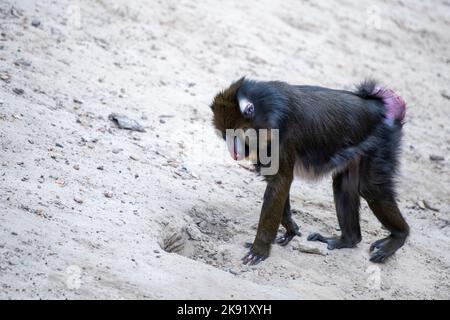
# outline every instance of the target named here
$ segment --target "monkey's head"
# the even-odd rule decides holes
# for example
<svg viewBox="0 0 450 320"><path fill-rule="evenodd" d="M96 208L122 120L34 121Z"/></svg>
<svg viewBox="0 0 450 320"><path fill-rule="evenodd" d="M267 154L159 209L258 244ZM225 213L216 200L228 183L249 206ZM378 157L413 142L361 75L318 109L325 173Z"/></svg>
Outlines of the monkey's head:
<svg viewBox="0 0 450 320"><path fill-rule="evenodd" d="M241 79L233 83L226 89L216 95L211 105L211 109L213 112L213 123L219 134L227 143L227 145L233 159L237 160L241 160L247 157L249 152L245 146L245 139L240 138L239 136L227 137L227 129L237 130L240 129L245 130L252 125L249 118L244 116L240 109L237 95L239 90L246 79L241 77Z"/></svg>
<svg viewBox="0 0 450 320"><path fill-rule="evenodd" d="M258 148L266 147L271 138L270 131L264 144L257 134L256 139L256 144L250 143L252 134L255 135L259 129L265 129L278 128L271 123L273 117L271 117L272 112L267 110L268 103L268 92L259 90L260 86L255 86L256 82L243 78L233 83L226 89L216 95L211 105L213 113L213 123L220 135L226 142L231 155L236 160L254 160L257 156ZM248 129L256 129L253 132Z"/></svg>

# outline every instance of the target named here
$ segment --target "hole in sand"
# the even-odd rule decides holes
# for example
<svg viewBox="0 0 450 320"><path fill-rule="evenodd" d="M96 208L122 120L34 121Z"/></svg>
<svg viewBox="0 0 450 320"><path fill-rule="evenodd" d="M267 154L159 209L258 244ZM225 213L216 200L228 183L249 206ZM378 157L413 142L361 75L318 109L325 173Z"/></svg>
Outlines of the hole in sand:
<svg viewBox="0 0 450 320"><path fill-rule="evenodd" d="M235 226L238 222L224 216L216 208L205 208L193 207L188 213L190 222L182 226L180 225L176 226L169 224L162 232L160 243L161 248L166 252L179 254L194 260L208 264L217 267L221 267L229 263L231 257L230 252L227 248L227 244L231 243L233 237L237 232Z"/></svg>

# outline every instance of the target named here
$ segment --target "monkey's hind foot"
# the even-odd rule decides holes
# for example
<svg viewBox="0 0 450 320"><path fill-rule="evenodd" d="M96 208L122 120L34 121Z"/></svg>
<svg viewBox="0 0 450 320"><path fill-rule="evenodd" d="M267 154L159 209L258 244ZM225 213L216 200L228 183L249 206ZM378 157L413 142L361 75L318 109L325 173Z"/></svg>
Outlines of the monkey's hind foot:
<svg viewBox="0 0 450 320"><path fill-rule="evenodd" d="M321 242L326 243L328 244L327 249L329 250L347 248L354 248L361 240L360 238L356 241L347 240L342 237L325 237L318 233L313 233L308 236L307 240L310 241L317 241Z"/></svg>
<svg viewBox="0 0 450 320"><path fill-rule="evenodd" d="M282 246L286 246L295 236L301 236L301 233L298 231L294 231L296 232L287 232L283 235L276 238L275 243L276 243Z"/></svg>
<svg viewBox="0 0 450 320"><path fill-rule="evenodd" d="M246 265L248 264L249 266L256 265L265 260L268 256L262 255L260 255L254 252L253 249L249 249L251 250L246 254L242 260L244 265Z"/></svg>
<svg viewBox="0 0 450 320"><path fill-rule="evenodd" d="M373 252L370 256L370 261L377 263L384 262L388 257L392 255L401 247L402 247L407 237L393 237L392 235L385 238L376 241L372 244L370 248L370 252ZM376 249L377 249L374 253L373 251Z"/></svg>

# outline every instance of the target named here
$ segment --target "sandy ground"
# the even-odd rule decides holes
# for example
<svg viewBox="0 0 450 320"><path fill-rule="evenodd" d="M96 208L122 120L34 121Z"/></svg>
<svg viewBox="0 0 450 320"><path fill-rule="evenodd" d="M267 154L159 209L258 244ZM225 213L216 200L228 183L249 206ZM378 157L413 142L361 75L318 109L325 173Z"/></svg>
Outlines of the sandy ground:
<svg viewBox="0 0 450 320"><path fill-rule="evenodd" d="M197 298L380 299L450 299L450 290L450 1L379 1L375 7L368 1L210 1L110 1L24 1L0 0L0 298L65 299ZM329 178L317 183L295 181L291 197L295 218L304 234L285 248L273 246L271 257L258 267L243 266L239 261L246 252L242 243L253 240L265 185L262 180L227 157L224 146L212 130L209 103L216 92L243 74L258 79L277 79L299 84L312 84L349 89L365 77L374 76L402 95L408 103L398 202L412 229L408 243L383 266L369 263L368 245L386 234L364 203L361 209L363 240L356 249L327 252L322 244L306 242L308 232L338 233ZM112 112L120 112L142 123L145 133L118 129L107 117Z"/></svg>

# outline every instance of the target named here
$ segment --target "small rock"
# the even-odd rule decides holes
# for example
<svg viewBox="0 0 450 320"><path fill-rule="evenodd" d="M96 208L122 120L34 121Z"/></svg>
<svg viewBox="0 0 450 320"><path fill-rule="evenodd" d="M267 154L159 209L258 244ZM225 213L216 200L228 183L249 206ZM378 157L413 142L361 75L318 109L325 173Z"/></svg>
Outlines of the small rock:
<svg viewBox="0 0 450 320"><path fill-rule="evenodd" d="M59 178L55 181L58 185L63 186L65 185L65 180L61 178Z"/></svg>
<svg viewBox="0 0 450 320"><path fill-rule="evenodd" d="M14 65L19 66L19 67L22 66L28 67L31 66L31 61L21 58L21 59L16 60L14 63Z"/></svg>
<svg viewBox="0 0 450 320"><path fill-rule="evenodd" d="M447 93L443 91L442 90L441 95L442 97L446 99L450 100L450 94Z"/></svg>
<svg viewBox="0 0 450 320"><path fill-rule="evenodd" d="M108 198L112 198L113 197L113 193L109 191L105 191L104 194L105 197Z"/></svg>
<svg viewBox="0 0 450 320"><path fill-rule="evenodd" d="M161 117L159 121L161 124L165 124L167 122L163 119Z"/></svg>
<svg viewBox="0 0 450 320"><path fill-rule="evenodd" d="M417 203L416 203L419 208L423 210L428 209L434 211L439 212L439 209L433 207L425 200L419 200L421 201L417 201Z"/></svg>
<svg viewBox="0 0 450 320"><path fill-rule="evenodd" d="M13 92L17 94L17 95L21 95L24 94L24 90L20 88L13 88Z"/></svg>
<svg viewBox="0 0 450 320"><path fill-rule="evenodd" d="M154 250L153 252L157 254L161 253L160 252L159 250Z"/></svg>
<svg viewBox="0 0 450 320"><path fill-rule="evenodd" d="M55 146L59 148L64 148L62 144L58 143L55 143Z"/></svg>
<svg viewBox="0 0 450 320"><path fill-rule="evenodd" d="M6 82L9 82L10 81L10 77L9 74L4 73L0 73L0 79Z"/></svg>
<svg viewBox="0 0 450 320"><path fill-rule="evenodd" d="M76 163L73 167L73 169L77 170L77 172L80 168L81 167L77 164Z"/></svg>
<svg viewBox="0 0 450 320"><path fill-rule="evenodd" d="M83 203L83 200L81 198L75 197L74 196L73 200L78 203L81 204Z"/></svg>
<svg viewBox="0 0 450 320"><path fill-rule="evenodd" d="M103 165L101 165L97 167L98 170L103 171L104 169Z"/></svg>
<svg viewBox="0 0 450 320"><path fill-rule="evenodd" d="M130 155L130 159L131 159L135 161L139 161L139 158L138 157L134 155Z"/></svg>
<svg viewBox="0 0 450 320"><path fill-rule="evenodd" d="M40 20L37 18L32 18L31 25L34 27L39 27L41 24Z"/></svg>
<svg viewBox="0 0 450 320"><path fill-rule="evenodd" d="M327 253L321 249L303 244L299 243L298 246L293 247L294 250L297 250L304 253L320 255L324 256L328 254Z"/></svg>
<svg viewBox="0 0 450 320"><path fill-rule="evenodd" d="M77 98L73 98L73 102L79 104L83 104L83 101Z"/></svg>
<svg viewBox="0 0 450 320"><path fill-rule="evenodd" d="M121 149L114 149L113 148L112 153L117 154L123 150Z"/></svg>
<svg viewBox="0 0 450 320"><path fill-rule="evenodd" d="M229 269L228 272L234 275L238 275L238 272L233 269Z"/></svg>
<svg viewBox="0 0 450 320"><path fill-rule="evenodd" d="M443 161L446 159L442 156L438 155L430 155L429 159L432 161Z"/></svg>
<svg viewBox="0 0 450 320"><path fill-rule="evenodd" d="M123 114L111 113L108 117L108 119L116 123L120 129L133 130L131 131L145 132L145 131L144 127L134 120L129 118Z"/></svg>

